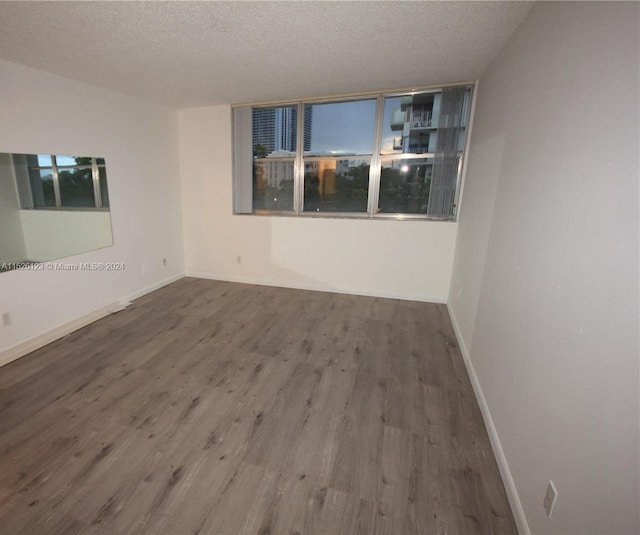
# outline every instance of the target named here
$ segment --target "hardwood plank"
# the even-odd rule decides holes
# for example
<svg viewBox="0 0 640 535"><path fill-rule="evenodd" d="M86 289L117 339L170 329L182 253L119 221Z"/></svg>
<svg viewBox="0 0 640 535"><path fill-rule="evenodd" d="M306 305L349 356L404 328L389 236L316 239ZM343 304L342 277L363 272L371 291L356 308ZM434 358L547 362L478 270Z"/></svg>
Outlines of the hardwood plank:
<svg viewBox="0 0 640 535"><path fill-rule="evenodd" d="M375 519L375 508L374 504L362 498L330 488L311 485L307 480L299 477L288 478L280 477L275 494L259 518L259 523L253 522L251 533L343 534L365 535L373 532Z"/></svg>
<svg viewBox="0 0 640 535"><path fill-rule="evenodd" d="M329 486L374 501L378 497L381 480L381 460L383 433L385 418L384 410L387 393L387 369L384 360L376 357L376 353L387 350L386 340L390 328L389 324L376 321L372 321L367 330L366 341L362 349L356 351L358 362L355 372L354 386L341 420L338 432L340 439L336 447L335 462L332 468Z"/></svg>

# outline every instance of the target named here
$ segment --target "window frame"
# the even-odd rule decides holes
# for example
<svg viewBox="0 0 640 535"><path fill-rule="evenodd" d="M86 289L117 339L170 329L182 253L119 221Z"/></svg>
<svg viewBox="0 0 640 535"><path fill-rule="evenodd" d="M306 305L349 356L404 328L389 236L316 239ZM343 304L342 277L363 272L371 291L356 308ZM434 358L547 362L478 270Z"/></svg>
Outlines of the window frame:
<svg viewBox="0 0 640 535"><path fill-rule="evenodd" d="M293 210L280 210L254 209L250 212L238 212L236 202L237 180L234 157L234 166L232 174L234 202L232 211L233 215L279 216L292 217L379 220L399 220L454 222L458 220L469 151L469 144L473 124L478 84L477 80L441 84L317 97L312 97L264 102L233 104L231 117L232 151L236 152L236 141L233 109L240 108L258 109L262 108L295 106L297 111L296 154L294 161L293 190ZM458 168L452 216L440 217L416 213L384 213L379 211L382 160L435 159L436 152L400 152L382 153L385 99L420 94L437 93L451 87L465 87L470 90L469 109L464 134L463 150L458 152ZM375 99L376 103L372 154L304 155L304 105L346 102ZM304 163L327 159L366 159L370 157L370 168L366 212L348 212L304 211ZM265 158L261 160L280 160L283 158Z"/></svg>

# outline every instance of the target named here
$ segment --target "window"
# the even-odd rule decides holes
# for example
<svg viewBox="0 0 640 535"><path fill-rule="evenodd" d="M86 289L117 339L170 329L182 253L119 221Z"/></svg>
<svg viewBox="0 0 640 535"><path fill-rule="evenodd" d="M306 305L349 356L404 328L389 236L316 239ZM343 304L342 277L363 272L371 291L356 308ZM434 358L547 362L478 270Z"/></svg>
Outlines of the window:
<svg viewBox="0 0 640 535"><path fill-rule="evenodd" d="M303 212L357 213L366 214L367 210L369 175L374 146L376 99L350 101L314 104L305 104L305 117L311 120L309 142L303 153L304 170L303 179Z"/></svg>
<svg viewBox="0 0 640 535"><path fill-rule="evenodd" d="M353 217L389 217L451 220L456 218L457 201L471 108L472 84L408 92L386 93L338 100L304 101L276 106L234 107L234 214L334 215Z"/></svg>
<svg viewBox="0 0 640 535"><path fill-rule="evenodd" d="M27 155L25 163L28 175L30 197L23 204L23 208L65 208L98 209L109 207L105 162L103 158L40 154L36 155ZM19 161L13 161L17 169L22 165Z"/></svg>

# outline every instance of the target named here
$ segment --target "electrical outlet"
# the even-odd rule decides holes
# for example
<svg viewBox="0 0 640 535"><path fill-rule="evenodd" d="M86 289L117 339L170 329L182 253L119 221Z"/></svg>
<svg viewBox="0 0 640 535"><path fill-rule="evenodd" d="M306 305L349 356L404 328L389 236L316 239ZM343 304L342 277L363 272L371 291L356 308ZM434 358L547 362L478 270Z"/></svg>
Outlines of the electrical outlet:
<svg viewBox="0 0 640 535"><path fill-rule="evenodd" d="M239 254L236 258L236 262L237 264L241 264L242 260L242 258Z"/></svg>
<svg viewBox="0 0 640 535"><path fill-rule="evenodd" d="M163 265L164 266L166 267L167 266L167 262L166 258L164 258L162 259Z"/></svg>
<svg viewBox="0 0 640 535"><path fill-rule="evenodd" d="M141 266L141 274L144 275L145 275L145 273L146 269L144 264L142 265Z"/></svg>
<svg viewBox="0 0 640 535"><path fill-rule="evenodd" d="M2 314L2 322L3 326L10 326L12 322L11 316L9 312L7 312Z"/></svg>
<svg viewBox="0 0 640 535"><path fill-rule="evenodd" d="M554 510L557 499L558 493L556 488L553 482L549 480L546 492L543 503L544 509L548 517L551 518Z"/></svg>

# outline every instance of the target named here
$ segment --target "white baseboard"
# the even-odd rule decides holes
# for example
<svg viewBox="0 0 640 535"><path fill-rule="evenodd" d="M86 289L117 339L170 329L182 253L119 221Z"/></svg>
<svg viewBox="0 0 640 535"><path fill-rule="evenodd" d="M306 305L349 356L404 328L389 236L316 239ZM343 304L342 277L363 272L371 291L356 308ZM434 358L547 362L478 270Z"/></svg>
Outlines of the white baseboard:
<svg viewBox="0 0 640 535"><path fill-rule="evenodd" d="M297 283L259 279L248 277L241 277L230 275L222 275L203 272L193 272L187 271L185 276L190 277L240 283L264 286L279 287L304 290L374 297L443 304L447 304L447 298L440 296L432 296L422 297L414 295L364 290L345 289L325 286L319 284Z"/></svg>
<svg viewBox="0 0 640 535"><path fill-rule="evenodd" d="M514 517L520 535L531 535L530 529L503 449L484 394L475 370L451 305L446 303L457 340L477 401L479 405L492 447Z"/></svg>
<svg viewBox="0 0 640 535"><path fill-rule="evenodd" d="M0 367L5 365L79 329L111 314L125 308L131 301L184 277L184 274L181 273L148 286L115 302L68 321L34 337L14 345L4 350L0 351Z"/></svg>
<svg viewBox="0 0 640 535"><path fill-rule="evenodd" d="M122 298L122 300L128 301L132 301L136 299L172 283L185 277L185 274L181 272L181 273L163 279L158 282L145 287Z"/></svg>
<svg viewBox="0 0 640 535"><path fill-rule="evenodd" d="M0 366L3 366L54 341L67 335L112 313L113 304L93 311L87 314L83 315L27 340L14 345L0 352Z"/></svg>

